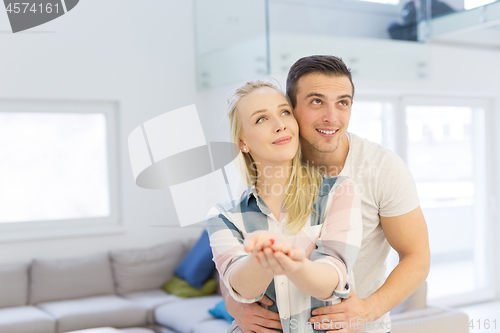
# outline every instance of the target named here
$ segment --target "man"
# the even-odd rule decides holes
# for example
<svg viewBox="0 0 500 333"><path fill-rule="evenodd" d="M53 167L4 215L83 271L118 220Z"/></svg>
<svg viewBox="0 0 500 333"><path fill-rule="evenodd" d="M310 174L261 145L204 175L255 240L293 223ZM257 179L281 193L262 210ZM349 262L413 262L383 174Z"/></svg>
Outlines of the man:
<svg viewBox="0 0 500 333"><path fill-rule="evenodd" d="M333 332L342 327L339 332L390 332L390 320L388 312L407 298L425 281L429 271L430 255L426 223L420 208L415 183L406 165L396 154L376 144L347 132L354 92L351 74L341 59L331 56L310 56L298 60L290 69L287 79L287 93L294 108L299 127L304 162L317 167L323 172L331 176L348 176L359 185L362 203L363 227L363 239L360 251L352 273L354 281L350 281L356 291L341 303L313 310L310 322L323 329L325 321L330 323ZM232 315L243 332L272 333L281 328L278 314L265 309L259 303L247 304L235 302L223 286L223 293L228 311ZM391 246L399 253L400 262L385 281L385 261ZM273 301L264 296L260 303L271 306Z"/></svg>

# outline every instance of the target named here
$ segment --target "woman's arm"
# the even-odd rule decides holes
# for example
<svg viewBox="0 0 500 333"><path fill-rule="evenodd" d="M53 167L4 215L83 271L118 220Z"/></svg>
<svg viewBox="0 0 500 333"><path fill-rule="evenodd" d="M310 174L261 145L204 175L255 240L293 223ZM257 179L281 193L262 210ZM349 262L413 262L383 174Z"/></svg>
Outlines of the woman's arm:
<svg viewBox="0 0 500 333"><path fill-rule="evenodd" d="M330 265L323 263L319 263L305 259L301 269L295 271L287 274L287 276L294 285L302 291L307 294L318 299L327 299L331 297L339 281L339 276L336 270Z"/></svg>
<svg viewBox="0 0 500 333"><path fill-rule="evenodd" d="M325 299L330 298L338 284L339 280L339 275L336 269L329 264L314 262L304 257L304 251L301 249L293 248L286 253L280 250L276 251L270 256L266 258L268 263L273 262L271 256L274 256L276 263L282 270L282 274L285 274L295 286L303 292L318 299Z"/></svg>
<svg viewBox="0 0 500 333"><path fill-rule="evenodd" d="M271 238L273 243L276 241L281 244L289 244L289 240L284 235L277 233L264 230L258 230L247 235L243 245L246 252L250 253L250 255L236 263L229 278L231 284L235 290L245 298L254 298L264 293L267 288L273 279L274 275L283 274L263 265L262 260L258 258L262 255L264 249L272 245Z"/></svg>
<svg viewBox="0 0 500 333"><path fill-rule="evenodd" d="M213 258L220 276L232 297L239 302L250 303L260 300L273 278L273 276L268 274L256 261L255 255L246 253L243 243L244 239L242 234L236 227L225 215L220 213L216 206L209 213L207 220L207 224L211 247L212 247Z"/></svg>
<svg viewBox="0 0 500 333"><path fill-rule="evenodd" d="M253 253L243 259L242 259L235 263L229 277L229 282L233 289L246 299L255 299L264 293L273 279L273 275L268 273L258 262L256 257Z"/></svg>
<svg viewBox="0 0 500 333"><path fill-rule="evenodd" d="M320 236L316 243L316 248L311 254L311 260L303 258L303 249L292 249L288 246L277 244L273 247L274 253L269 249L266 258L271 266L273 258L293 283L302 291L321 300L329 300L337 296L345 298L349 296L349 287L345 288L347 284L348 276L351 272L360 247L362 236L362 223L360 205L360 199L355 190L355 183L348 179L339 179L339 184L333 187L330 194Z"/></svg>

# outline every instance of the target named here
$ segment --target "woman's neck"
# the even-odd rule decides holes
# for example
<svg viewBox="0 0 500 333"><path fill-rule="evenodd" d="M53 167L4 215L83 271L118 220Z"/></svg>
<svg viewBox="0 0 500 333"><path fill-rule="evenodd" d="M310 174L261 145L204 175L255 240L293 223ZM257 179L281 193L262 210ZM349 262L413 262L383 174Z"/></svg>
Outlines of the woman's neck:
<svg viewBox="0 0 500 333"><path fill-rule="evenodd" d="M258 164L257 171L258 169L258 176L256 184L256 189L260 198L264 200L277 219L279 219L279 212L283 204L285 196L286 188L288 184L292 168L292 164L291 161L284 165L268 165Z"/></svg>

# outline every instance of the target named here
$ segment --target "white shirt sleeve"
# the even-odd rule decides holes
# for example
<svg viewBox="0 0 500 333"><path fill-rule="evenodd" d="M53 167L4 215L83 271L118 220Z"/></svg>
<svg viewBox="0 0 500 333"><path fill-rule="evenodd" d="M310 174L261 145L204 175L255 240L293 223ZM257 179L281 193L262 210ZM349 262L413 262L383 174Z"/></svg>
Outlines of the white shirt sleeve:
<svg viewBox="0 0 500 333"><path fill-rule="evenodd" d="M378 183L376 187L377 191L379 207L379 215L385 217L393 217L402 215L408 213L417 208L420 204L414 179L408 167L398 155L390 151L384 158L383 162L380 166L379 174L376 180Z"/></svg>

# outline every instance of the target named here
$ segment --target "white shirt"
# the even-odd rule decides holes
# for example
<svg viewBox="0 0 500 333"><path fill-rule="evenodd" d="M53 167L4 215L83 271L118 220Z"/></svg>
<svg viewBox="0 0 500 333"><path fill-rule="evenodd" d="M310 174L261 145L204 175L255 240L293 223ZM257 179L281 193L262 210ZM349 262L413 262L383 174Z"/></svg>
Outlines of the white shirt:
<svg viewBox="0 0 500 333"><path fill-rule="evenodd" d="M347 131L347 136L349 140L349 150L344 167L339 176L346 176L355 181L360 189L362 218L363 222L363 238L359 254L353 269L354 283L357 295L361 298L366 298L372 294L384 283L386 266L385 261L390 249L382 229L379 216L388 217L395 217L411 212L420 205L414 179L407 166L398 155L376 143L371 142ZM378 320L360 332L384 333L390 331L390 318L388 312Z"/></svg>

